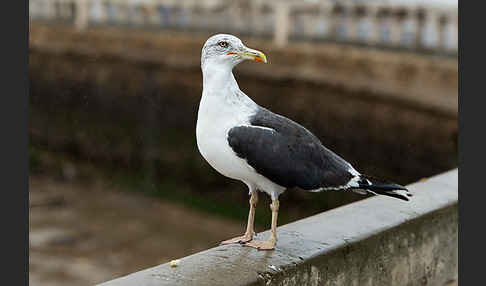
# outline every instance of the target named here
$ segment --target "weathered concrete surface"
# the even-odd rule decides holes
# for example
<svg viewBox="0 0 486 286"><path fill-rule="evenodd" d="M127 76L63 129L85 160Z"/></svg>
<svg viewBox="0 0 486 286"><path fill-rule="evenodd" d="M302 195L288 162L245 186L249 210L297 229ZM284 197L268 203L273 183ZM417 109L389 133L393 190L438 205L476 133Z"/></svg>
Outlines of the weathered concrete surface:
<svg viewBox="0 0 486 286"><path fill-rule="evenodd" d="M457 202L458 198L458 173L457 169L408 186L414 195L409 203L385 197L374 197L307 218L278 228L279 239L276 251L264 252L238 245L221 246L182 258L179 266L172 269L168 263L101 284L102 286L148 285L448 285L457 280L458 248ZM268 231L258 235L257 239L268 236Z"/></svg>

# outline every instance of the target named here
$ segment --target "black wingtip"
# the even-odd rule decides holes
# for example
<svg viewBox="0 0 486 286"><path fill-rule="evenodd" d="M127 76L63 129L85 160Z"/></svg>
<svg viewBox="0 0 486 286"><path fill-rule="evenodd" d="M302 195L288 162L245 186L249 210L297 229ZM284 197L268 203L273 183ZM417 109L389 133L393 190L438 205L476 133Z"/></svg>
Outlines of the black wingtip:
<svg viewBox="0 0 486 286"><path fill-rule="evenodd" d="M407 201L411 200L406 196L405 195L391 192L385 192L383 193L378 193L378 194L392 197L400 199Z"/></svg>

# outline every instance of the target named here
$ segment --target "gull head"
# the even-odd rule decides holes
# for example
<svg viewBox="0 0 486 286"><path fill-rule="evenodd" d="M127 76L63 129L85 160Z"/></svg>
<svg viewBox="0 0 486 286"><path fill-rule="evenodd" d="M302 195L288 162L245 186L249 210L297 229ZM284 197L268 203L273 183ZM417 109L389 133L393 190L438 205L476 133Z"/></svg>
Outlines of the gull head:
<svg viewBox="0 0 486 286"><path fill-rule="evenodd" d="M232 68L243 61L248 60L265 63L267 62L266 57L262 52L246 47L239 38L228 34L218 34L210 37L205 43L202 49L201 64L203 66L209 63L226 66Z"/></svg>

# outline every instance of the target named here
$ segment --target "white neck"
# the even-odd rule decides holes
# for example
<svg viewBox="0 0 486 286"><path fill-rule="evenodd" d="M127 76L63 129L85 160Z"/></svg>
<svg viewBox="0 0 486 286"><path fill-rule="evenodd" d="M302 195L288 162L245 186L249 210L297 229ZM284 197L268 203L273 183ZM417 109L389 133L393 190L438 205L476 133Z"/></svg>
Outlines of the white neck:
<svg viewBox="0 0 486 286"><path fill-rule="evenodd" d="M208 94L217 95L221 93L221 91L226 92L230 92L239 90L239 88L235 78L232 72L232 66L226 64L222 64L215 62L207 62L202 66L203 82L203 95Z"/></svg>
<svg viewBox="0 0 486 286"><path fill-rule="evenodd" d="M258 105L250 98L246 94L240 90L232 71L232 66L219 63L213 61L209 65L207 61L202 65L203 83L203 89L199 112L216 114L223 119L223 116L232 117L242 117L246 120L249 115L254 113L257 109Z"/></svg>

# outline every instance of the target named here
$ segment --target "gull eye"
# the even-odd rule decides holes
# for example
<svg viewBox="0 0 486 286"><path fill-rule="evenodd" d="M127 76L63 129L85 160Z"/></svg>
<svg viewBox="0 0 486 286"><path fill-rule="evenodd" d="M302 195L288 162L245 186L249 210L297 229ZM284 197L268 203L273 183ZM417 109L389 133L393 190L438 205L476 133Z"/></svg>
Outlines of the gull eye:
<svg viewBox="0 0 486 286"><path fill-rule="evenodd" d="M218 43L219 46L223 48L227 48L229 44L227 43L229 42L222 41Z"/></svg>

